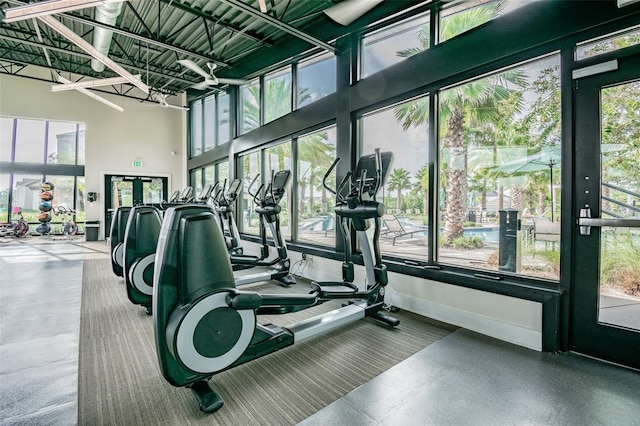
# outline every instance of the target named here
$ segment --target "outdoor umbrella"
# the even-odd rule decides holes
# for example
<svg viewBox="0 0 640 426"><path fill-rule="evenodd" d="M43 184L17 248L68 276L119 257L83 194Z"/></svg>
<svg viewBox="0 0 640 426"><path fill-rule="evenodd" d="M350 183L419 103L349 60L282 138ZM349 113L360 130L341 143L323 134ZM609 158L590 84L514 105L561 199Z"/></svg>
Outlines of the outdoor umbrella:
<svg viewBox="0 0 640 426"><path fill-rule="evenodd" d="M548 170L550 175L550 191L552 192L551 201L551 221L554 222L554 208L553 185L553 169L560 166L561 156L560 151L560 147L554 147L551 149L547 149L531 155L505 163L494 169L503 173L513 174L518 173L527 173L545 170Z"/></svg>
<svg viewBox="0 0 640 426"><path fill-rule="evenodd" d="M553 146L531 155L505 163L495 168L495 170L506 174L527 173L545 170L549 170L550 180L550 189L552 193L551 202L551 221L554 221L553 173L553 168L560 167L561 159L560 146ZM603 161L612 158L611 152L619 156L626 146L623 144L602 144L600 148Z"/></svg>

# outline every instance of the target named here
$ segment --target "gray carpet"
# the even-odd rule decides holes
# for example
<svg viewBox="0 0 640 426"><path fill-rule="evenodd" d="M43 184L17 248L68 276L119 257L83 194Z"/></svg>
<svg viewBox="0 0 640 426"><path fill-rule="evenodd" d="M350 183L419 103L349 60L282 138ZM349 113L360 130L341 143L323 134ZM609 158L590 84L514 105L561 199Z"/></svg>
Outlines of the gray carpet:
<svg viewBox="0 0 640 426"><path fill-rule="evenodd" d="M345 327L224 372L213 377L212 383L225 400L225 405L215 414L206 414L199 411L196 400L189 390L171 387L162 377L157 366L152 320L141 307L134 306L127 299L123 281L112 274L109 260L86 260L84 267L80 339L78 421L80 425L182 425L205 424L254 425L291 425L299 422L452 331L453 327L431 321L403 311L395 315L402 321L398 329L390 329L370 319L362 320ZM260 321L284 325L338 307L336 301L293 314L259 317ZM258 291L281 292L286 291L272 283L253 288ZM306 284L302 282L291 288L295 292L305 291Z"/></svg>

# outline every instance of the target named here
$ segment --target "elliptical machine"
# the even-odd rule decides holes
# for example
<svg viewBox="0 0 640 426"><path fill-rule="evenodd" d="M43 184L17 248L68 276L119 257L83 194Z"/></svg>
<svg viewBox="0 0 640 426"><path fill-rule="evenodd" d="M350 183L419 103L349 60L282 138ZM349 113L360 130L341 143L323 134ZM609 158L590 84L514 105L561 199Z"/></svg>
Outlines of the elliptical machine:
<svg viewBox="0 0 640 426"><path fill-rule="evenodd" d="M151 314L153 276L154 272L155 254L162 221L162 210L153 205L143 205L128 208L125 227L121 242L121 261L122 275L125 280L128 298L133 303L145 307L147 314ZM206 205L217 185L205 185L196 197L186 201L198 204Z"/></svg>
<svg viewBox="0 0 640 426"><path fill-rule="evenodd" d="M151 315L151 311L153 288L152 289L154 271L155 255L162 222L160 211L155 206L137 206L130 209L123 242L123 274L128 298L133 303L145 307L147 315Z"/></svg>
<svg viewBox="0 0 640 426"><path fill-rule="evenodd" d="M190 388L198 399L201 411L214 412L223 406L222 398L208 383L214 374L258 358L317 335L369 316L393 327L399 324L398 320L381 313L387 281L386 267L382 264L378 242L384 206L376 201L375 195L383 183L391 164L393 154L376 152L375 156L365 156L360 159L354 175L349 174L333 194L339 194L350 184L348 196L338 196L335 210L345 231L345 242L350 239L349 224L353 225L361 241L363 258L368 278L368 284L361 291L353 282L353 265L350 259L350 251L345 250L342 282L313 283L311 293L294 295L263 294L236 290L231 264L228 259L226 245L215 215L210 209L191 205L172 207L166 213L158 244L153 291L154 330L158 360L163 377L173 386ZM333 299L342 299L351 302L338 309L285 327L258 324L256 320L260 314L281 314L303 310ZM325 177L325 186L327 177L340 160L336 160Z"/></svg>
<svg viewBox="0 0 640 426"><path fill-rule="evenodd" d="M255 192L250 191L252 186L260 175L254 178L248 191L257 206L255 210L259 216L259 225L261 245L261 252L259 256L231 253L230 260L234 271L257 267L270 267L270 270L236 277L237 286L268 280L276 280L287 286L297 283L295 279L290 272L291 262L288 256L286 243L281 232L279 215L281 210L280 202L285 193L285 189L291 179L291 172L287 170L282 170L273 174L270 183L266 185L262 184ZM235 235L239 236L232 212L227 212L226 210L232 209L230 205L225 207L225 218L221 216L221 221L226 220L229 227L231 236ZM268 260L270 249L267 238L267 227L269 228L277 254L275 258ZM232 197L237 200L237 192Z"/></svg>
<svg viewBox="0 0 640 426"><path fill-rule="evenodd" d="M223 186L215 194L212 198L216 210L218 214L228 250L230 254L239 255L243 255L243 249L240 245L240 237L234 216L234 210L233 206L237 199L242 188L242 179L234 179L229 185L228 191L226 188L226 178ZM259 176L259 173L251 183L250 188Z"/></svg>
<svg viewBox="0 0 640 426"><path fill-rule="evenodd" d="M116 276L123 277L124 254L123 247L125 230L130 211L132 207L126 206L120 206L115 209L113 213L109 236L112 270Z"/></svg>
<svg viewBox="0 0 640 426"><path fill-rule="evenodd" d="M121 277L125 277L124 273L124 244L126 237L125 233L129 219L129 215L133 207L129 206L120 206L115 209L113 213L110 229L109 240L112 268L115 275ZM174 205L183 204L193 200L192 196L193 190L192 186L187 186L181 191L176 190L167 202L162 201L159 205L161 209ZM196 198L196 202L206 203L210 197L214 188L209 185L203 188Z"/></svg>

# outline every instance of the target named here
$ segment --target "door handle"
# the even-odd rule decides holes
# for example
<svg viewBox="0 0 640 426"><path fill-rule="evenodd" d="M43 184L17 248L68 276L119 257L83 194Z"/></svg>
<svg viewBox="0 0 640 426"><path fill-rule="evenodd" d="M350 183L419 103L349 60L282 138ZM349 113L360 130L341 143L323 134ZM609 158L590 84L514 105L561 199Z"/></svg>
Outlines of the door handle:
<svg viewBox="0 0 640 426"><path fill-rule="evenodd" d="M580 228L580 235L584 235L586 236L591 235L591 226L600 227L610 226L615 227L640 227L640 219L626 219L614 218L610 219L594 218L591 217L591 208L582 208L580 211L580 215L577 223Z"/></svg>

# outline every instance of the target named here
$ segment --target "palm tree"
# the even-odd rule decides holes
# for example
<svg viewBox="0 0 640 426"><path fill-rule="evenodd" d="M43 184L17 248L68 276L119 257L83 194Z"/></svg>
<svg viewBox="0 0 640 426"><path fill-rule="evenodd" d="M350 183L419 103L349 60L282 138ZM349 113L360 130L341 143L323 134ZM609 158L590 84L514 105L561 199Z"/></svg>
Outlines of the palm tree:
<svg viewBox="0 0 640 426"><path fill-rule="evenodd" d="M307 176L299 176L299 185L308 185L311 190L309 202L311 211L314 205L313 198L313 189L316 187L324 173L328 168L335 157L335 146L328 142L328 136L327 132L317 132L299 139L298 144L298 149L299 161L306 162L310 165ZM301 188L301 198L300 200L301 212L304 211L303 205L304 201L304 188ZM325 205L326 197L325 189L322 186L323 196L323 213L326 213Z"/></svg>
<svg viewBox="0 0 640 426"><path fill-rule="evenodd" d="M490 123L496 123L502 118L498 107L503 100L508 99L513 90L508 87L525 85L522 73L516 69L498 75L471 82L442 92L440 98L440 112L441 122L444 128L441 132L441 154L446 163L441 181L446 179L446 200L444 232L444 245L450 245L454 239L463 236L463 224L466 211L467 183L466 159L467 153L467 140L465 132L467 125L480 127ZM484 5L464 13L458 14L444 21L441 30L442 38L447 39L460 32L462 28L472 28L498 15L502 6L502 1ZM394 112L397 118L401 120L405 129L414 126L428 124L428 99L422 99L399 106ZM420 37L421 42L428 41L428 37ZM423 45L423 51L429 45ZM410 53L406 51L400 55Z"/></svg>
<svg viewBox="0 0 640 426"><path fill-rule="evenodd" d="M421 168L416 174L415 177L417 181L415 185L416 189L422 194L423 204L423 214L427 215L428 211L429 199L429 165L425 163Z"/></svg>
<svg viewBox="0 0 640 426"><path fill-rule="evenodd" d="M260 85L256 83L242 88L243 95L242 104L242 121L243 121L241 133L254 129L260 126ZM225 124L228 120L228 117L225 122Z"/></svg>
<svg viewBox="0 0 640 426"><path fill-rule="evenodd" d="M401 193L403 189L407 189L411 188L410 172L403 168L398 169L394 169L389 178L388 184L388 188L390 191L397 190L396 207L396 213L401 209Z"/></svg>
<svg viewBox="0 0 640 426"><path fill-rule="evenodd" d="M458 86L441 93L440 100L440 109L441 121L445 127L441 141L442 157L448 166L442 171L446 177L446 204L444 234L444 244L448 245L455 239L462 236L464 231L463 226L466 209L467 187L467 136L465 132L466 125L481 126L498 122L503 118L498 107L500 102L509 98L513 90L508 87L514 85L523 86L523 73L517 70L511 70L500 74ZM426 100L420 100L402 106L395 110L396 117L402 120L405 129L413 125L420 125L428 121L420 116L415 113L421 110L419 106L409 104L426 103Z"/></svg>
<svg viewBox="0 0 640 426"><path fill-rule="evenodd" d="M292 111L291 106L292 93L291 82L281 79L272 79L267 82L265 90L265 99L268 100L269 106L265 111L265 122L270 122ZM243 125L242 129L247 132L260 126L260 84L253 84L243 88L246 92L242 104L243 111L242 113ZM308 88L299 90L298 99L300 103L308 99L312 96L308 93ZM225 124L228 120L221 120L221 124Z"/></svg>
<svg viewBox="0 0 640 426"><path fill-rule="evenodd" d="M483 168L473 174L469 180L469 190L481 193L480 194L480 215L487 210L487 195L488 191L495 187L495 175L490 168Z"/></svg>

